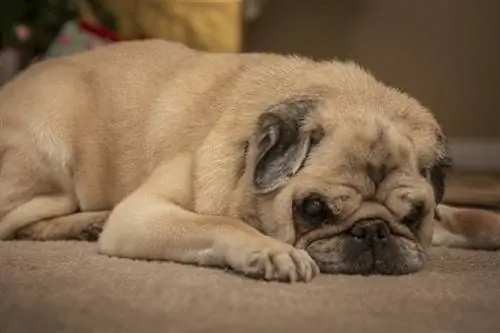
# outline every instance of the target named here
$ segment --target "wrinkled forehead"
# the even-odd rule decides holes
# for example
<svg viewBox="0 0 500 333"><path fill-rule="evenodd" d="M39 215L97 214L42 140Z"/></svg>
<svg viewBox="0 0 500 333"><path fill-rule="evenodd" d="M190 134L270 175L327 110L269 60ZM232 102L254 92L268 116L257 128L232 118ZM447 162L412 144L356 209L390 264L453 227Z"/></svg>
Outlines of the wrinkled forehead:
<svg viewBox="0 0 500 333"><path fill-rule="evenodd" d="M331 133L330 141L341 143L337 146L343 151L345 158L349 161L351 165L358 165L365 162L375 165L385 164L389 167L394 166L399 163L413 163L417 162L417 155L413 141L407 133L390 122L377 119L368 118L362 121L351 122L347 121L345 126L340 127Z"/></svg>
<svg viewBox="0 0 500 333"><path fill-rule="evenodd" d="M419 154L416 150L413 142L409 136L392 124L378 121L358 121L356 122L345 122L340 126L329 130L325 135L323 140L310 154L311 162L316 169L323 165L325 171L315 170L320 174L349 174L353 175L358 173L369 174L379 171L385 173L398 169L411 169L418 172L419 164Z"/></svg>
<svg viewBox="0 0 500 333"><path fill-rule="evenodd" d="M325 141L330 142L326 145L332 149L343 150L344 154L355 160L389 160L394 159L411 163L417 164L421 167L430 167L439 156L442 142L441 129L431 113L409 98L405 103L395 103L365 100L347 100L340 98L327 99L318 109L316 121L321 124L325 132Z"/></svg>

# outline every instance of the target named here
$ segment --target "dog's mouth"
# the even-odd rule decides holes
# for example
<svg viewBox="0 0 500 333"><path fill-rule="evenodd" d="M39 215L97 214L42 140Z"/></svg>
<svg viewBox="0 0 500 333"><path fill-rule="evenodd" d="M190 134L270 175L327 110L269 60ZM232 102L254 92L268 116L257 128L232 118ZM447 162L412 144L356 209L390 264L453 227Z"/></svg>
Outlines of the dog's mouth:
<svg viewBox="0 0 500 333"><path fill-rule="evenodd" d="M310 255L317 263L323 273L334 274L353 274L368 275L372 274L393 275L402 275L419 271L423 267L426 257L422 247L418 242L392 232L385 221L373 219L357 222L349 229L329 238L323 238L310 242L306 248Z"/></svg>

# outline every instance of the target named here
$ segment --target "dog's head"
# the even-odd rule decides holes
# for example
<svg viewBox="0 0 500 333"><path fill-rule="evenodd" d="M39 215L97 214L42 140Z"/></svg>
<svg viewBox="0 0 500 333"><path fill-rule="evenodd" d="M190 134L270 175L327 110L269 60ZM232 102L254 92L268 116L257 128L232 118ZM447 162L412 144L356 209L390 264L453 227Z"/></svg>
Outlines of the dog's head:
<svg viewBox="0 0 500 333"><path fill-rule="evenodd" d="M433 116L414 99L389 88L381 87L378 91L364 92L353 90L287 99L272 106L260 116L247 152L248 180L253 192L254 209L252 213L259 222L258 227L266 234L293 243L298 247L307 250L323 272L357 274L404 274L419 270L425 262L427 248L431 241L432 225L437 205L443 197L445 172L450 163L445 138Z"/></svg>

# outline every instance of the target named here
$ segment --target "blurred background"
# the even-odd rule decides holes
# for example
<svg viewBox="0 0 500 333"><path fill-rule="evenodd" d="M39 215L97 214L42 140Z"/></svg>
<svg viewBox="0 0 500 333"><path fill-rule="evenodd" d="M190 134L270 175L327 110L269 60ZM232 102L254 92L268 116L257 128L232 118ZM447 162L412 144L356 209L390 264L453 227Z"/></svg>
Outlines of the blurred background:
<svg viewBox="0 0 500 333"><path fill-rule="evenodd" d="M427 0L413 1L391 0L183 0L1 0L0 21L0 84L7 81L14 75L34 62L129 39L160 38L181 42L195 48L213 52L270 52L305 55L318 59L354 60L367 68L383 82L400 88L418 99L432 110L448 135L457 166L463 170L500 171L500 2L491 0Z"/></svg>

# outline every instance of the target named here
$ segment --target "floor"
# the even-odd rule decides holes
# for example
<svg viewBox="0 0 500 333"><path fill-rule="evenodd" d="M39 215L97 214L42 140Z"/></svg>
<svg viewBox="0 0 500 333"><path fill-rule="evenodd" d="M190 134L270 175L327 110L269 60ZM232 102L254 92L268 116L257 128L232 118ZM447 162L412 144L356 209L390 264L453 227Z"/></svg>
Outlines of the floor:
<svg viewBox="0 0 500 333"><path fill-rule="evenodd" d="M398 276L321 275L310 283L289 284L252 280L228 271L162 262L110 258L98 254L95 244L78 242L0 242L0 320L2 333L68 333L135 333L139 332L212 333L330 333L334 332L353 333L500 333L500 252L431 248L430 259L424 270L414 274Z"/></svg>

